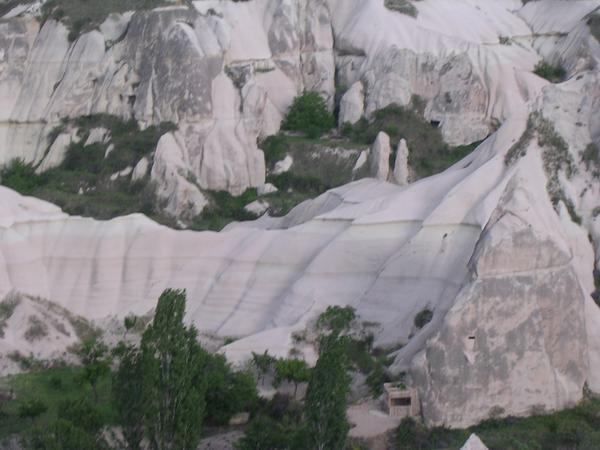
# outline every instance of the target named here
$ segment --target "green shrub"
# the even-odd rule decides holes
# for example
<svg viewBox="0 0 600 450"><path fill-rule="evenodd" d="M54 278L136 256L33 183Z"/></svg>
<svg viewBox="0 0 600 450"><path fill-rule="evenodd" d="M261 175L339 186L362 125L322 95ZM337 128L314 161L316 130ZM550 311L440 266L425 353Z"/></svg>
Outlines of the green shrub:
<svg viewBox="0 0 600 450"><path fill-rule="evenodd" d="M283 158L288 147L288 141L285 135L277 134L279 135L268 136L260 145L260 147L263 151L265 156L265 161L268 166L272 165Z"/></svg>
<svg viewBox="0 0 600 450"><path fill-rule="evenodd" d="M206 354L207 360L203 373L203 377L206 381L206 420L213 425L226 425L234 414L241 412L253 412L258 402L258 394L254 377L248 372L235 372L222 354Z"/></svg>
<svg viewBox="0 0 600 450"><path fill-rule="evenodd" d="M291 170L277 175L271 175L266 179L278 188L278 189L283 191L292 190L311 194L315 196L324 192L331 187L326 184L320 179L317 177L309 175L296 175Z"/></svg>
<svg viewBox="0 0 600 450"><path fill-rule="evenodd" d="M545 61L540 61L536 66L534 70L535 74L553 83L558 83L564 81L566 76L566 72L564 68L560 66L551 64Z"/></svg>
<svg viewBox="0 0 600 450"><path fill-rule="evenodd" d="M256 215L245 210L245 206L255 201L258 197L256 188L249 188L241 195L236 197L225 191L216 191L207 193L211 200L210 206L206 207L203 212L194 219L190 228L197 231L204 230L220 231L229 223L236 221L244 221L257 219Z"/></svg>
<svg viewBox="0 0 600 450"><path fill-rule="evenodd" d="M66 420L78 427L88 432L93 433L98 432L102 427L104 423L103 417L97 408L88 401L83 399L68 399L63 401L59 404L58 411L58 418Z"/></svg>
<svg viewBox="0 0 600 450"><path fill-rule="evenodd" d="M25 195L31 195L42 183L41 178L35 174L35 170L30 164L26 164L22 159L12 159L8 165L0 169L0 183L5 186Z"/></svg>
<svg viewBox="0 0 600 450"><path fill-rule="evenodd" d="M427 308L425 308L416 315L414 321L414 325L417 329L421 329L431 321L433 317L433 311Z"/></svg>
<svg viewBox="0 0 600 450"><path fill-rule="evenodd" d="M405 418L396 430L395 439L396 449L400 450L429 449L456 448L460 448L469 437L469 433L464 430L452 430L442 427L431 428L431 429L425 427L411 418Z"/></svg>
<svg viewBox="0 0 600 450"><path fill-rule="evenodd" d="M326 102L318 92L308 91L295 98L293 103L282 125L282 129L290 131L295 131L303 133L312 138L317 138L334 127L334 120L333 115L329 112Z"/></svg>

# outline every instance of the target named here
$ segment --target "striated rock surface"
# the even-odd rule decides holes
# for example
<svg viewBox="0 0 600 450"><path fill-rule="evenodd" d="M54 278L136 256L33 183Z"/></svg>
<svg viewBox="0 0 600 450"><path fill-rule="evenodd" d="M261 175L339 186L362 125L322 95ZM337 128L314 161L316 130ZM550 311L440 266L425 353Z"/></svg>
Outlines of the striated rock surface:
<svg viewBox="0 0 600 450"><path fill-rule="evenodd" d="M42 160L44 152L36 147L47 127L45 120L79 109L99 108L148 123L176 119L180 129L161 138L150 171L165 205L174 215L193 215L205 201L200 190L208 185L238 191L245 185L263 185L260 152L255 149L255 137L274 129L294 94L309 82L333 98L333 60L343 86L363 83L366 115L392 102L407 104L416 93L422 97L425 115L443 130L448 142L465 142L491 135L471 154L441 174L404 186L388 183L390 146L382 132L369 158L381 180L365 179L330 191L293 209L288 216L230 225L223 233L176 232L137 214L104 222L65 215L56 207L0 187L0 298L14 291L44 298L91 320L148 314L164 287L187 288L188 317L202 332L240 338L223 349L231 361L242 362L254 351L286 356L296 346L291 334L301 330L330 304L354 306L364 321L377 322L376 346L404 346L394 354L393 372L407 371L409 383L419 390L426 424L465 427L487 418L563 408L581 400L585 386L600 393L600 308L591 298L600 250L600 189L593 151L600 146L600 82L596 44L582 26L595 1L564 2L543 0L538 2L437 0L416 1L417 19L386 10L381 1L335 0L316 2L255 1L251 2L196 2L197 12L179 8L133 15L123 39L99 52L102 32L89 33L70 46L61 25L50 22L40 31L23 19L0 23L10 34L12 64L2 63L0 78L30 88L3 90L2 98L16 118L29 117L33 122L4 122L1 136L32 145L6 147L3 158L20 148L28 160ZM122 65L112 76L88 85L67 72L55 91L49 90L61 69L49 65L43 73L28 68L63 58L87 58L83 75L113 61L135 61L135 66ZM564 55L570 78L555 86L531 73L549 41L530 36L533 28L536 34L560 32L549 55ZM426 308L433 312L432 321L416 330L414 317ZM330 59L331 30L335 39L335 59ZM501 35L516 41L519 45L500 44ZM188 67L176 64L179 57L190 62ZM55 40L51 47L41 37Z"/></svg>

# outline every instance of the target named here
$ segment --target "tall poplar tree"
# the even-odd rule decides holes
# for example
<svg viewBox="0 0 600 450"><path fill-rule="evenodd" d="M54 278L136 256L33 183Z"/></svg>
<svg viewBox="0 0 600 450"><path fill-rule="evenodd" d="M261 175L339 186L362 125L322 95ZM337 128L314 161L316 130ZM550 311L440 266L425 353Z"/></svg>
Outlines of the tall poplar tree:
<svg viewBox="0 0 600 450"><path fill-rule="evenodd" d="M350 389L350 378L347 372L346 345L345 338L334 333L321 338L319 349L319 358L313 370L307 391L305 403L305 410L307 437L310 441L310 448L317 450L344 450L348 432L350 428L346 415L347 396Z"/></svg>
<svg viewBox="0 0 600 450"><path fill-rule="evenodd" d="M144 402L144 420L147 438L152 449L159 450L195 450L200 440L202 424L205 410L205 381L202 377L206 354L197 341L197 330L193 327L186 327L183 322L185 312L186 296L185 291L167 289L159 298L153 322L144 333L141 341L142 395Z"/></svg>

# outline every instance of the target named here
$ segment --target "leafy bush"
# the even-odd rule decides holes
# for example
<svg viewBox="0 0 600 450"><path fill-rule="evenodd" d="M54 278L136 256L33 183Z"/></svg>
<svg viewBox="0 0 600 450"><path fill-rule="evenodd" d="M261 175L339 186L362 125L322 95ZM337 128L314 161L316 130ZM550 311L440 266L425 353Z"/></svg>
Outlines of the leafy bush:
<svg viewBox="0 0 600 450"><path fill-rule="evenodd" d="M549 63L545 61L540 61L535 68L534 71L535 74L553 83L558 83L564 81L566 76L566 72L564 68L560 66L556 66Z"/></svg>
<svg viewBox="0 0 600 450"><path fill-rule="evenodd" d="M234 414L241 412L252 412L258 403L258 394L254 378L249 372L235 372L222 354L207 354L207 362L203 374L207 383L206 400L206 420L213 425L226 425Z"/></svg>
<svg viewBox="0 0 600 450"><path fill-rule="evenodd" d="M5 186L25 195L31 195L42 183L40 177L35 174L35 169L30 164L26 164L22 159L13 159L4 167L0 171L0 183Z"/></svg>
<svg viewBox="0 0 600 450"><path fill-rule="evenodd" d="M313 91L308 91L295 98L293 103L282 125L282 129L290 131L296 131L301 132L312 138L317 138L334 127L334 120L333 116L329 111L326 103L322 96L318 93Z"/></svg>
<svg viewBox="0 0 600 450"><path fill-rule="evenodd" d="M236 197L225 191L219 191L207 193L211 200L210 206L206 207L203 212L194 219L190 228L197 231L204 230L220 231L229 223L233 221L243 221L256 219L256 215L246 210L245 206L254 201L258 198L257 191L255 188L249 188L241 195Z"/></svg>
<svg viewBox="0 0 600 450"><path fill-rule="evenodd" d="M279 421L264 415L259 415L251 421L246 429L243 438L234 446L238 450L254 450L258 449L281 450L287 450L292 448L293 438L296 431L293 425Z"/></svg>
<svg viewBox="0 0 600 450"><path fill-rule="evenodd" d="M294 384L294 398L296 398L298 386L302 383L308 382L311 374L311 370L307 363L303 360L297 359L279 359L275 365L275 372L274 385L279 386L284 381L286 381Z"/></svg>
<svg viewBox="0 0 600 450"><path fill-rule="evenodd" d="M278 134L267 137L264 141L261 142L260 147L263 151L265 156L265 161L267 165L271 165L279 161L283 158L288 147L288 140L286 136L281 134Z"/></svg>
<svg viewBox="0 0 600 450"><path fill-rule="evenodd" d="M271 175L266 179L283 191L292 190L318 195L330 188L330 186L324 184L322 180L317 177L308 175L297 175L290 171L275 175Z"/></svg>
<svg viewBox="0 0 600 450"><path fill-rule="evenodd" d="M416 315L414 321L414 325L417 329L421 329L431 321L433 317L433 311L427 308L425 308Z"/></svg>
<svg viewBox="0 0 600 450"><path fill-rule="evenodd" d="M438 427L430 429L425 427L411 418L404 418L397 429L395 435L395 448L399 450L429 449L452 448L460 448L463 443L468 439L469 435L465 430L452 430L442 427Z"/></svg>

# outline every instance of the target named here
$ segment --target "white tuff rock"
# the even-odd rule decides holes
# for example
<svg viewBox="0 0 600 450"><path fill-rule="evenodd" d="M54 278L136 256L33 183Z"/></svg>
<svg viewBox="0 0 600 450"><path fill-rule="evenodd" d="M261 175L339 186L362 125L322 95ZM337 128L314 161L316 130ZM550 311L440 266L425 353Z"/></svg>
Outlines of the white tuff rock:
<svg viewBox="0 0 600 450"><path fill-rule="evenodd" d="M369 152L371 176L379 180L387 181L390 167L389 164L389 160L391 152L390 137L384 132L379 132Z"/></svg>
<svg viewBox="0 0 600 450"><path fill-rule="evenodd" d="M405 139L401 139L397 147L396 157L392 177L395 183L401 186L408 184L409 174L408 160L409 154L409 150Z"/></svg>

